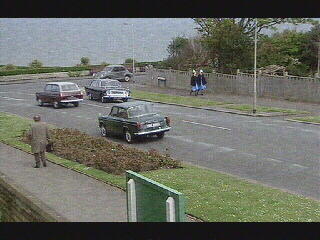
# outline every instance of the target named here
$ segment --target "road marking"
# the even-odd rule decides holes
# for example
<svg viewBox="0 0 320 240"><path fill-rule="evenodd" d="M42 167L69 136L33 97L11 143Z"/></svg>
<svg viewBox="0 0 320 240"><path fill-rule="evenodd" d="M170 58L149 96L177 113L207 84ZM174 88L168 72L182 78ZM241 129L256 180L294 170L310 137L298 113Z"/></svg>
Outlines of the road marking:
<svg viewBox="0 0 320 240"><path fill-rule="evenodd" d="M82 103L82 104L87 105L98 107L106 108L110 108L111 107L97 105L93 104L86 103Z"/></svg>
<svg viewBox="0 0 320 240"><path fill-rule="evenodd" d="M266 158L266 160L273 161L273 162L282 163L283 161L271 158Z"/></svg>
<svg viewBox="0 0 320 240"><path fill-rule="evenodd" d="M291 164L291 166L292 166L305 169L305 168L309 168L308 167L297 164Z"/></svg>
<svg viewBox="0 0 320 240"><path fill-rule="evenodd" d="M231 129L217 126L206 124L194 122L185 120L181 120L184 122L192 124L200 125L209 127L221 129L231 131Z"/></svg>
<svg viewBox="0 0 320 240"><path fill-rule="evenodd" d="M28 95L35 96L35 94L31 94L22 92L0 92L1 93L8 93L21 94Z"/></svg>
<svg viewBox="0 0 320 240"><path fill-rule="evenodd" d="M22 101L25 99L20 99L7 97L0 96L2 98L10 100Z"/></svg>

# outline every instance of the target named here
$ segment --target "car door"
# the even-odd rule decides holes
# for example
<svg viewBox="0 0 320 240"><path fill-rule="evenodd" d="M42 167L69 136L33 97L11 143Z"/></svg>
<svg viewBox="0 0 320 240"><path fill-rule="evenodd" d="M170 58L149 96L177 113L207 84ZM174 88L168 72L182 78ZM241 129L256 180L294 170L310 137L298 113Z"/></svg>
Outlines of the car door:
<svg viewBox="0 0 320 240"><path fill-rule="evenodd" d="M120 68L118 67L114 67L112 70L112 78L118 80L120 76L119 74L120 70Z"/></svg>
<svg viewBox="0 0 320 240"><path fill-rule="evenodd" d="M52 103L56 101L57 101L58 97L59 99L60 93L60 87L58 85L54 84L53 84L51 88L51 90L49 96L49 102Z"/></svg>
<svg viewBox="0 0 320 240"><path fill-rule="evenodd" d="M114 134L116 134L115 129L115 127L117 119L118 108L117 106L113 106L107 119L105 122L105 125L107 132Z"/></svg>
<svg viewBox="0 0 320 240"><path fill-rule="evenodd" d="M126 70L124 67L119 67L119 72L118 79L124 80L123 79L125 78Z"/></svg>
<svg viewBox="0 0 320 240"><path fill-rule="evenodd" d="M128 119L127 109L119 107L116 115L114 120L114 124L113 128L116 134L120 135L123 134L123 127Z"/></svg>
<svg viewBox="0 0 320 240"><path fill-rule="evenodd" d="M52 85L51 84L47 84L44 89L44 92L41 93L41 100L46 103L49 102L50 98Z"/></svg>

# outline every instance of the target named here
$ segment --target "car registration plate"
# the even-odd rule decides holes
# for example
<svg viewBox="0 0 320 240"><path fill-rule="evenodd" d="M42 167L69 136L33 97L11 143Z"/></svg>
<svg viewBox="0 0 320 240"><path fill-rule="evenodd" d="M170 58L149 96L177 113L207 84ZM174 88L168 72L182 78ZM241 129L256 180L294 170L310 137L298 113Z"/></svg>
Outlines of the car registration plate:
<svg viewBox="0 0 320 240"><path fill-rule="evenodd" d="M160 126L160 123L155 123L151 124L147 124L147 126L146 124L147 128L156 127Z"/></svg>

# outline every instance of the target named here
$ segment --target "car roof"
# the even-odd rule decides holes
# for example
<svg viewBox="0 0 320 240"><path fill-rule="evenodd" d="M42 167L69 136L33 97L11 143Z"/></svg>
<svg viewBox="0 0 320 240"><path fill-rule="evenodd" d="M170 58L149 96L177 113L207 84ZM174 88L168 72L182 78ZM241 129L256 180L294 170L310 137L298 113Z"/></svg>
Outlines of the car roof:
<svg viewBox="0 0 320 240"><path fill-rule="evenodd" d="M111 79L106 78L108 79L95 79L98 80L108 82L117 82L121 83L117 80Z"/></svg>
<svg viewBox="0 0 320 240"><path fill-rule="evenodd" d="M105 66L108 67L125 67L122 65L107 65L109 66Z"/></svg>
<svg viewBox="0 0 320 240"><path fill-rule="evenodd" d="M142 105L150 105L151 103L139 101L134 101L136 102L129 102L121 103L117 105L113 106L116 107L121 107L127 109L131 107Z"/></svg>
<svg viewBox="0 0 320 240"><path fill-rule="evenodd" d="M62 85L74 84L76 83L68 82L49 82L45 84L49 84Z"/></svg>

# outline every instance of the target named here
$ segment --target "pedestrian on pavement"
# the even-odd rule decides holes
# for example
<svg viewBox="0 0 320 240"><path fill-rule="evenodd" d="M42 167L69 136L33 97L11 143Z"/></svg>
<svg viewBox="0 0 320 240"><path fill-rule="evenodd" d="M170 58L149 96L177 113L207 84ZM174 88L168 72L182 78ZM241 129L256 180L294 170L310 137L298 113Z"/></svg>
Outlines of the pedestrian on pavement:
<svg viewBox="0 0 320 240"><path fill-rule="evenodd" d="M35 161L36 163L35 168L40 168L40 159L44 168L47 166L46 161L45 150L46 152L46 147L50 140L49 130L47 125L43 122L41 122L41 117L38 115L33 116L34 122L32 125L28 133L29 138L31 141L31 150L35 157Z"/></svg>
<svg viewBox="0 0 320 240"><path fill-rule="evenodd" d="M190 82L191 86L190 94L191 96L192 92L194 92L196 97L198 89L197 80L197 75L196 70L193 70L193 75L191 77L191 84Z"/></svg>
<svg viewBox="0 0 320 240"><path fill-rule="evenodd" d="M203 95L203 91L207 88L206 86L207 82L203 73L203 70L200 70L199 73L197 80L197 83L199 87L198 88L197 94L199 94L199 91L201 95Z"/></svg>

